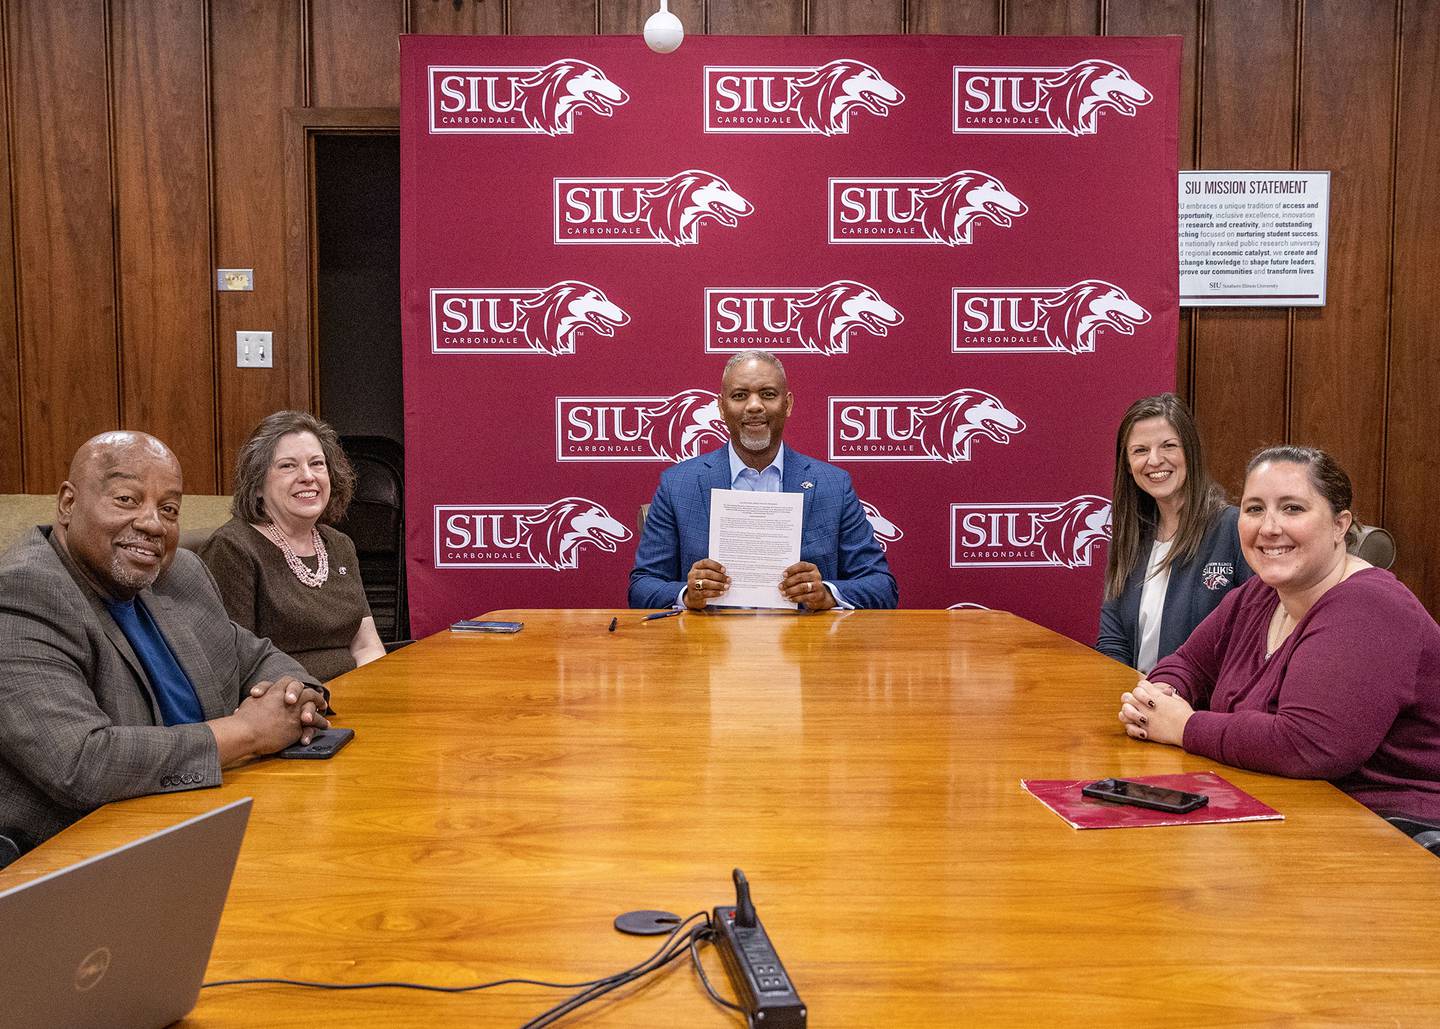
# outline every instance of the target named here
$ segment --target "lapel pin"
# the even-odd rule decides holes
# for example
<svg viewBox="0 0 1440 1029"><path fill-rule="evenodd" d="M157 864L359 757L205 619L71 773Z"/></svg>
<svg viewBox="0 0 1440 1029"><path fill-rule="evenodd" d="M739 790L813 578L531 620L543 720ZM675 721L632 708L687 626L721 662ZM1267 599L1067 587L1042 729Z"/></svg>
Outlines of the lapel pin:
<svg viewBox="0 0 1440 1029"><path fill-rule="evenodd" d="M340 566L337 570L339 575L346 575L347 571L346 567Z"/></svg>
<svg viewBox="0 0 1440 1029"><path fill-rule="evenodd" d="M802 483L802 489L809 490L814 488L814 483L807 480Z"/></svg>

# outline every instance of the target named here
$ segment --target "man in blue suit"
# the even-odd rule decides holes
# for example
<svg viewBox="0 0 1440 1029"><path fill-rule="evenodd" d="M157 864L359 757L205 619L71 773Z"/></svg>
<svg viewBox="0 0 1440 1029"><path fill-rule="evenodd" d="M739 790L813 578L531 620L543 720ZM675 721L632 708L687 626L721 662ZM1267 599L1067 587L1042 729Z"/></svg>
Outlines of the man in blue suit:
<svg viewBox="0 0 1440 1029"><path fill-rule="evenodd" d="M781 362L769 352L753 350L735 354L726 365L718 402L732 441L725 447L680 463L664 472L647 516L630 579L629 604L637 608L685 607L697 611L727 591L730 581L723 566L707 557L711 489L734 489L767 492L798 492L804 495L801 560L785 569L779 588L784 596L813 611L835 608L894 608L898 601L898 588L846 472L782 446L782 433L794 403Z"/></svg>

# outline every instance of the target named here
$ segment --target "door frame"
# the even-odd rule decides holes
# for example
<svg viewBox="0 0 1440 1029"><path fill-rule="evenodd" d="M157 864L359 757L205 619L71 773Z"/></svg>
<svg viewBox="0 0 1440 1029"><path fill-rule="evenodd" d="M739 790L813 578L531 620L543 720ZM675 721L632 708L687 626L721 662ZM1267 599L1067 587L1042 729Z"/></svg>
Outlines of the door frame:
<svg viewBox="0 0 1440 1029"><path fill-rule="evenodd" d="M400 126L399 108L311 108L284 109L284 194L285 314L287 339L305 344L286 346L291 380L305 383L311 411L320 414L319 340L317 298L318 255L317 248L315 176L315 145L317 135L398 135Z"/></svg>

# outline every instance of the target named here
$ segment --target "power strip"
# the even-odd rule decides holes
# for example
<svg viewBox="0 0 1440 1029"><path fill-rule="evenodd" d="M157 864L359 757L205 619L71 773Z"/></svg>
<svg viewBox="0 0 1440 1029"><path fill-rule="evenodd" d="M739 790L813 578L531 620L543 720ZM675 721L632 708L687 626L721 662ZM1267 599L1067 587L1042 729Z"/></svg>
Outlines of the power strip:
<svg viewBox="0 0 1440 1029"><path fill-rule="evenodd" d="M713 914L714 941L751 1029L806 1029L807 1011L751 903L748 884L742 871L736 868L733 873L737 891L737 905L714 907Z"/></svg>

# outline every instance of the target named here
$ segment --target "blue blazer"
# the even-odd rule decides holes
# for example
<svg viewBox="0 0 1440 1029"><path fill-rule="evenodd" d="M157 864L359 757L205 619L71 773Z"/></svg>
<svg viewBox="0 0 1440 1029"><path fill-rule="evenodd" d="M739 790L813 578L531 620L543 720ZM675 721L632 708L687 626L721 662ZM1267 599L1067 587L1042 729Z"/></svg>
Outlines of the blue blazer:
<svg viewBox="0 0 1440 1029"><path fill-rule="evenodd" d="M781 491L804 494L801 559L816 564L824 580L834 583L848 603L857 608L895 608L898 602L898 588L854 491L848 473L786 447ZM644 526L630 578L629 603L632 608L664 608L673 606L694 563L708 555L710 490L732 488L727 445L664 470Z"/></svg>
<svg viewBox="0 0 1440 1029"><path fill-rule="evenodd" d="M1231 591L1253 575L1241 552L1238 535L1238 508L1227 505L1207 531L1192 562L1172 565L1162 609L1158 655L1160 659L1174 652ZM1103 604L1096 647L1101 653L1134 667L1139 647L1139 607L1153 536L1153 526L1142 533L1139 562L1128 577L1123 594Z"/></svg>

